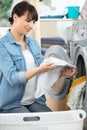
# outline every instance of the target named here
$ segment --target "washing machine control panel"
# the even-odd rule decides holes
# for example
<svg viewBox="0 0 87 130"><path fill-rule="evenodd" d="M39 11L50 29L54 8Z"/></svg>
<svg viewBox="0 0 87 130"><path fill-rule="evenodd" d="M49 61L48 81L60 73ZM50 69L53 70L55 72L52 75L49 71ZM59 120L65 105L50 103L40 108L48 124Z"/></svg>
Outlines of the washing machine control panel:
<svg viewBox="0 0 87 130"><path fill-rule="evenodd" d="M71 41L78 41L87 40L87 20L79 20L81 21L77 21L73 23L71 33Z"/></svg>

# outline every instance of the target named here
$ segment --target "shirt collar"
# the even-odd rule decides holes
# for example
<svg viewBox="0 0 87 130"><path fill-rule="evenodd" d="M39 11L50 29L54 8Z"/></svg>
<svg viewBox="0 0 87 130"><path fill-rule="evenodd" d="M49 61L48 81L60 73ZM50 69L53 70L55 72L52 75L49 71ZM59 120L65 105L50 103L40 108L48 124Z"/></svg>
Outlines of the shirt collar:
<svg viewBox="0 0 87 130"><path fill-rule="evenodd" d="M7 37L10 43L16 43L16 42L11 33L10 32L10 28L7 32Z"/></svg>
<svg viewBox="0 0 87 130"><path fill-rule="evenodd" d="M15 40L10 31L10 28L7 32L7 37L9 41L11 44L16 43L17 44L16 40ZM25 35L24 38L27 44L27 40L29 43L29 37L28 39Z"/></svg>

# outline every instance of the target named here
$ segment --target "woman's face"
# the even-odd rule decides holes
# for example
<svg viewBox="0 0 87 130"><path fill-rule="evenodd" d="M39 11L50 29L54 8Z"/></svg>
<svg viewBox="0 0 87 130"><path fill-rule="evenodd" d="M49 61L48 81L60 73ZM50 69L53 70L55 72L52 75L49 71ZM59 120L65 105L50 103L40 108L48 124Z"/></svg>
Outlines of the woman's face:
<svg viewBox="0 0 87 130"><path fill-rule="evenodd" d="M33 20L31 20L33 19L26 16L28 16L28 12L25 12L24 15L23 15L20 17L18 17L15 13L14 15L13 19L14 17L14 21L13 26L15 26L16 30L17 31L21 34L26 35L31 31L34 25L35 21Z"/></svg>

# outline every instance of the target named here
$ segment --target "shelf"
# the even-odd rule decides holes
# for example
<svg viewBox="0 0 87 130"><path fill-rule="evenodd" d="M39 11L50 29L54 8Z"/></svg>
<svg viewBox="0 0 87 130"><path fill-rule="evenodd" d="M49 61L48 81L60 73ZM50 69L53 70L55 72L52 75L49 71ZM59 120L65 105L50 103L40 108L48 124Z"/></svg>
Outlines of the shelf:
<svg viewBox="0 0 87 130"><path fill-rule="evenodd" d="M65 18L61 19L57 18L53 19L54 18L50 19L52 18L49 19L45 18L40 18L40 21L49 21L47 22L56 21L74 21L83 20L79 18L80 19L67 19Z"/></svg>

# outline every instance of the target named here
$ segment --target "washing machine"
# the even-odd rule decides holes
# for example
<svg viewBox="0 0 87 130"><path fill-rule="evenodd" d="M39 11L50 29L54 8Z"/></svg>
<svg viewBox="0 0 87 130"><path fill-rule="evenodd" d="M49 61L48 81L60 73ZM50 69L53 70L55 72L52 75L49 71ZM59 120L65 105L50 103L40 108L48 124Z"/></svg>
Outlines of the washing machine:
<svg viewBox="0 0 87 130"><path fill-rule="evenodd" d="M73 23L71 30L70 43L70 58L73 64L77 66L77 67L78 75L77 73L76 78L80 77L81 76L85 76L85 74L87 78L87 20L82 20L84 19L77 21ZM84 108L87 113L87 85L86 83L86 88L84 94Z"/></svg>

